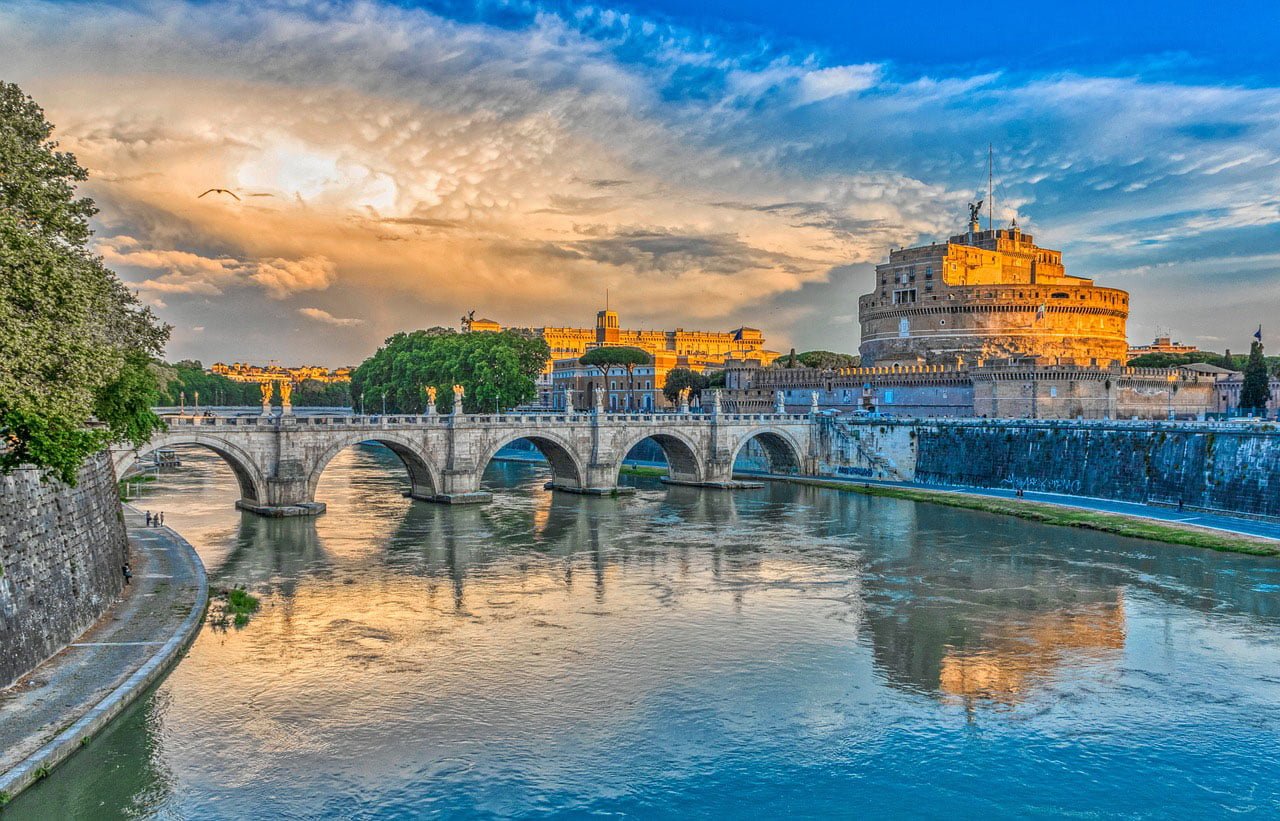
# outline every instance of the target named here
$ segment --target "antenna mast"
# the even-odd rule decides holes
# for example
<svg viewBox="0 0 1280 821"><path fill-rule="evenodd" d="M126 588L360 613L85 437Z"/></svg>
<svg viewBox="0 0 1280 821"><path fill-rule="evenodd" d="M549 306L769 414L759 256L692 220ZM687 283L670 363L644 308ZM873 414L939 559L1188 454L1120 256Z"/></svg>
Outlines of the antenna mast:
<svg viewBox="0 0 1280 821"><path fill-rule="evenodd" d="M989 177L988 210L988 231L993 230L994 204L993 173L993 146L989 142Z"/></svg>

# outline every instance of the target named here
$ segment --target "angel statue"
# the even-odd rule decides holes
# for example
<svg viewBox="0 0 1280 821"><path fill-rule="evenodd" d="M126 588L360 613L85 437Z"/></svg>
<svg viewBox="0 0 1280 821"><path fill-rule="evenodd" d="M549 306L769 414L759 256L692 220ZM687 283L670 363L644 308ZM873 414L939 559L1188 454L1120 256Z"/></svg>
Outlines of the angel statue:
<svg viewBox="0 0 1280 821"><path fill-rule="evenodd" d="M289 381L280 381L280 391L283 405L287 407L291 406L292 383Z"/></svg>
<svg viewBox="0 0 1280 821"><path fill-rule="evenodd" d="M971 224L977 224L980 219L980 214L984 200L979 200L976 202L970 202L968 205L970 215L969 219Z"/></svg>
<svg viewBox="0 0 1280 821"><path fill-rule="evenodd" d="M426 386L424 388L427 398L427 402L425 410L425 415L433 415L436 410L437 388L433 386Z"/></svg>
<svg viewBox="0 0 1280 821"><path fill-rule="evenodd" d="M274 384L270 381L260 382L260 387L262 399L262 411L261 415L264 417L270 416L271 410L271 400L274 388Z"/></svg>
<svg viewBox="0 0 1280 821"><path fill-rule="evenodd" d="M465 395L465 387L459 384L454 384L452 388L454 399L454 403L452 413L456 415L463 413L463 398Z"/></svg>

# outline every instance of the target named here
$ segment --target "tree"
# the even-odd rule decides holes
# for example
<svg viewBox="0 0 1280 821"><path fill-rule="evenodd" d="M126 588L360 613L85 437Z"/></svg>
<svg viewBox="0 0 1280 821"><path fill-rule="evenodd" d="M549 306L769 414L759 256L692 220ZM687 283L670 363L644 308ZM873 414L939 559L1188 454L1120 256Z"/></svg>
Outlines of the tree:
<svg viewBox="0 0 1280 821"><path fill-rule="evenodd" d="M634 368L641 365L646 365L652 363L652 357L642 349L624 346L605 346L589 350L578 360L582 364L596 367L601 371L603 384L607 387L609 371L615 367L621 367L625 369L628 379L628 388L627 405L629 410L632 402L632 380Z"/></svg>
<svg viewBox="0 0 1280 821"><path fill-rule="evenodd" d="M856 355L820 350L802 352L796 357L800 364L805 367L821 369L835 369L856 366L861 359Z"/></svg>
<svg viewBox="0 0 1280 821"><path fill-rule="evenodd" d="M662 392L670 404L677 404L680 391L687 387L691 392L691 396L695 398L700 397L701 392L708 387L708 380L706 376L686 368L675 368L667 372Z"/></svg>
<svg viewBox="0 0 1280 821"><path fill-rule="evenodd" d="M357 408L361 397L380 408L382 395L386 394L388 411L398 413L421 413L427 401L425 388L429 386L437 389L437 408L445 414L453 410L453 384L464 387L464 412L505 410L536 398L536 381L551 353L543 339L507 332L459 333L449 329L435 328L393 335L352 373L350 393Z"/></svg>
<svg viewBox="0 0 1280 821"><path fill-rule="evenodd" d="M1259 415L1265 415L1267 403L1270 399L1269 378L1267 366L1263 356L1263 347L1261 342L1254 341L1251 346L1250 354L1245 368L1239 403L1241 410Z"/></svg>
<svg viewBox="0 0 1280 821"><path fill-rule="evenodd" d="M169 331L89 249L89 220L97 211L91 199L76 196L75 186L88 175L71 154L60 151L42 109L15 85L0 82L0 437L4 443L0 466L5 472L23 464L36 465L71 484L84 458L113 440L143 443L162 422L149 410L157 389L148 362L161 351Z"/></svg>

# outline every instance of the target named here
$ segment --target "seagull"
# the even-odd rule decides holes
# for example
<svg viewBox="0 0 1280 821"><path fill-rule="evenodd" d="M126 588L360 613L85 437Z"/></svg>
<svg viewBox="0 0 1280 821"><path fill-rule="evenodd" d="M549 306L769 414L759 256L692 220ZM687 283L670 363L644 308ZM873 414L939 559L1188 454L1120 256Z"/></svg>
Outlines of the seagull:
<svg viewBox="0 0 1280 821"><path fill-rule="evenodd" d="M231 196L238 201L240 201L240 197L230 190L222 188L210 188L198 196L197 198L202 198L210 193L223 193Z"/></svg>

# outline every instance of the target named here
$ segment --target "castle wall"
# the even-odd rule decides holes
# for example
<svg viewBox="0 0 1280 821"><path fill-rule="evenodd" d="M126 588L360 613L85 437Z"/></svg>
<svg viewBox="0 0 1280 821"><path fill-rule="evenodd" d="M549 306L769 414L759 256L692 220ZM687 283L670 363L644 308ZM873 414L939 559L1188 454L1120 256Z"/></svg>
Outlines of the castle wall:
<svg viewBox="0 0 1280 821"><path fill-rule="evenodd" d="M0 655L0 686L5 686L25 674L92 626L121 592L123 581L121 568L126 555L127 542L113 469L107 452L90 458L80 471L76 488L52 480L42 483L36 469L20 469L0 477Z"/></svg>

